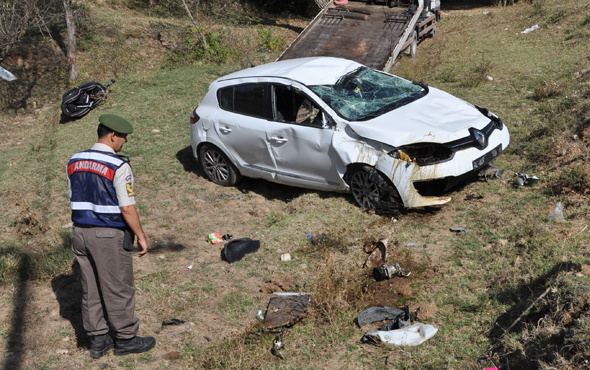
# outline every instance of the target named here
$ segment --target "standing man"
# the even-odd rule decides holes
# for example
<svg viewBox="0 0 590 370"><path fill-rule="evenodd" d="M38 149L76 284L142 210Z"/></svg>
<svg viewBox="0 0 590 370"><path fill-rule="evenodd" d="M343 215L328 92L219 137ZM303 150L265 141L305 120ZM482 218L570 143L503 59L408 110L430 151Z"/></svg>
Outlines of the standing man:
<svg viewBox="0 0 590 370"><path fill-rule="evenodd" d="M135 206L133 174L127 157L121 157L116 154L127 141L127 135L133 132L131 124L123 118L112 114L104 114L99 117L98 142L88 150L75 154L67 164L68 192L71 202L73 229L72 250L80 266L83 291L82 308L83 325L91 341L91 358L100 358L113 348L115 356L148 351L156 345L154 337L137 337L139 321L135 316L135 290L131 250L136 235L138 240L139 258L148 252L148 244ZM109 325L113 330L114 342L109 333Z"/></svg>

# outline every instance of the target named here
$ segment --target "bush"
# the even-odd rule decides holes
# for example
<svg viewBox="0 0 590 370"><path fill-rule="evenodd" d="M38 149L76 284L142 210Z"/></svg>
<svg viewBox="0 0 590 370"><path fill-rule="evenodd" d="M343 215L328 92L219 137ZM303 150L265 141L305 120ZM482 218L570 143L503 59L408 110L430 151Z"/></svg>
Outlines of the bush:
<svg viewBox="0 0 590 370"><path fill-rule="evenodd" d="M190 64L202 60L221 64L239 55L239 52L229 45L222 34L205 32L205 38L209 47L207 50L200 34L195 27L190 26L186 28L183 38L179 45L166 54L164 60L164 65L168 67L172 67Z"/></svg>

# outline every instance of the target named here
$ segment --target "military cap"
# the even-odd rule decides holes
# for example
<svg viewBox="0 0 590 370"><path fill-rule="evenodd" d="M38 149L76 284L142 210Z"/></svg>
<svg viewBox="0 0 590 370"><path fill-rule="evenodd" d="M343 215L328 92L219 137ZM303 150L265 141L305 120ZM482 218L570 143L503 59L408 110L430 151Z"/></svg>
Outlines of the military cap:
<svg viewBox="0 0 590 370"><path fill-rule="evenodd" d="M103 114L99 116L99 122L108 128L118 133L123 134L130 134L133 132L133 128L131 124L125 119L117 115L113 114Z"/></svg>

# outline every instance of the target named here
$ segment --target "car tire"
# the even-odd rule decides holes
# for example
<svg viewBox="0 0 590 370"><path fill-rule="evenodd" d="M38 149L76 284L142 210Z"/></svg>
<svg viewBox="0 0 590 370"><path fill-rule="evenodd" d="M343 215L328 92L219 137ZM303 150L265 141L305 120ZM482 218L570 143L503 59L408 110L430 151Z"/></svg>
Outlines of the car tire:
<svg viewBox="0 0 590 370"><path fill-rule="evenodd" d="M216 184L224 186L232 186L241 180L241 175L235 166L221 150L212 145L204 144L199 150L199 163L207 178Z"/></svg>
<svg viewBox="0 0 590 370"><path fill-rule="evenodd" d="M350 174L348 181L352 195L357 203L360 207L369 210L375 210L376 213L399 214L402 207L402 202L394 186L379 172L373 167L366 165L362 165L354 168Z"/></svg>

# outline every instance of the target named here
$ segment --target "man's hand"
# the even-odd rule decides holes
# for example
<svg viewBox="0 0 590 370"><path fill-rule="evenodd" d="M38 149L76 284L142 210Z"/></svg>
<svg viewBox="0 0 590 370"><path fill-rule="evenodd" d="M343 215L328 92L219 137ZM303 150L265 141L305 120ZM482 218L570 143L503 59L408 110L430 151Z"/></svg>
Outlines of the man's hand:
<svg viewBox="0 0 590 370"><path fill-rule="evenodd" d="M148 249L148 245L146 237L143 231L135 205L126 206L120 207L123 216L127 224L135 234L137 236L138 240L137 244L139 249L138 256L141 257L147 253Z"/></svg>

